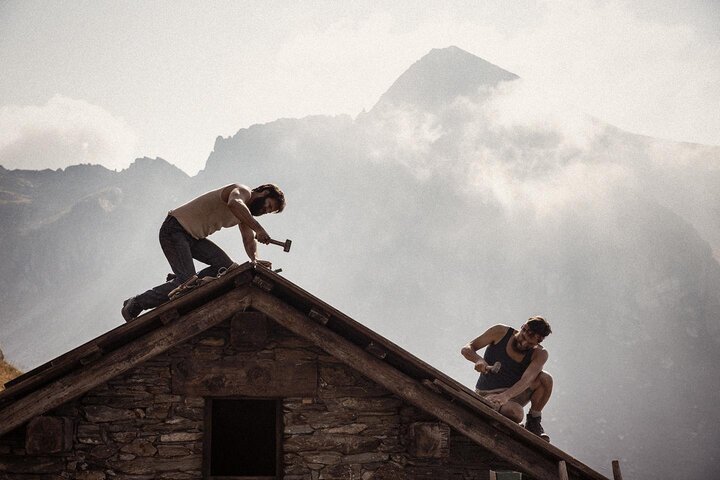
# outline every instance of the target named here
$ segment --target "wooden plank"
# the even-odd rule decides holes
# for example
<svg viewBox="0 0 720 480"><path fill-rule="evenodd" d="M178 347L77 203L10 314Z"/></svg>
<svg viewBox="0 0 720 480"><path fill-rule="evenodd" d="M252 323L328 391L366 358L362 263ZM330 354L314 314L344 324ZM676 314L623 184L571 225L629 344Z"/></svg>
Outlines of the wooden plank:
<svg viewBox="0 0 720 480"><path fill-rule="evenodd" d="M539 480L557 480L557 471L556 464L533 449L509 436L502 434L462 408L447 401L425 388L421 384L333 332L311 320L306 316L272 296L253 287L252 292L252 307L267 315L292 332L312 342L327 352L400 397L443 421L520 470Z"/></svg>
<svg viewBox="0 0 720 480"><path fill-rule="evenodd" d="M577 470L583 475L589 478L606 478L572 457L565 452L535 435L527 431L516 423L496 412L495 405L456 382L449 384L436 378L432 383L444 391L472 408L476 411L488 415L488 421L503 431L521 437L527 442L538 448L546 450L553 455L559 460L563 460L570 464L572 468ZM493 411L489 412L488 408Z"/></svg>
<svg viewBox="0 0 720 480"><path fill-rule="evenodd" d="M437 386L443 391L447 393L471 407L477 409L489 409L497 412L497 408L496 405L480 396L472 396L454 388L441 380L435 379L432 383ZM506 420L516 425L515 423L504 417L498 420Z"/></svg>
<svg viewBox="0 0 720 480"><path fill-rule="evenodd" d="M123 323L111 330L46 363L41 365L6 383L6 389L0 392L0 405L9 403L14 399L49 383L75 368L81 360L94 352L99 348L105 351L110 351L152 330L158 326L160 318L172 311L182 311L187 312L190 307L214 292L249 283L253 277L253 268L248 261L217 280L204 285L191 293L173 301L169 301L128 323Z"/></svg>
<svg viewBox="0 0 720 480"><path fill-rule="evenodd" d="M571 457L553 445L548 443L537 436L529 432L515 422L507 418L498 412L497 406L483 397L471 392L458 389L437 379L433 383L440 387L443 391L449 394L454 398L471 407L478 412L482 411L492 418L488 420L506 432L521 436L526 442L530 443L536 447L548 450L560 459L570 460Z"/></svg>
<svg viewBox="0 0 720 480"><path fill-rule="evenodd" d="M7 433L31 418L41 414L66 402L155 356L213 326L223 321L237 311L246 308L249 302L248 286L232 291L220 298L214 300L171 323L163 326L107 354L97 361L82 369L76 370L64 377L31 393L0 410L0 435Z"/></svg>
<svg viewBox="0 0 720 480"><path fill-rule="evenodd" d="M365 347L368 352L381 359L385 359L387 356L387 351L383 347L379 345L375 342L371 342Z"/></svg>
<svg viewBox="0 0 720 480"><path fill-rule="evenodd" d="M331 318L333 323L339 323L346 329L353 332L357 335L364 338L364 345L373 342L383 347L388 353L388 360L401 360L418 372L428 372L428 375L423 377L428 379L439 378L451 380L447 375L421 360L384 337L348 316L342 312L281 276L265 268L257 268L257 274L270 279L276 286L273 293L279 296L280 287L295 297L299 297L313 305L313 310L320 312L326 317L328 322Z"/></svg>
<svg viewBox="0 0 720 480"><path fill-rule="evenodd" d="M315 362L300 362L289 364L271 359L250 359L239 357L226 357L220 360L190 359L173 364L172 373L172 393L191 396L294 397L308 396L313 397L317 395L317 366Z"/></svg>
<svg viewBox="0 0 720 480"><path fill-rule="evenodd" d="M167 324L178 319L180 315L177 309L173 308L162 313L159 316L160 321L164 324Z"/></svg>
<svg viewBox="0 0 720 480"><path fill-rule="evenodd" d="M558 464L558 470L559 480L568 480L568 473L566 463L564 460L560 460Z"/></svg>

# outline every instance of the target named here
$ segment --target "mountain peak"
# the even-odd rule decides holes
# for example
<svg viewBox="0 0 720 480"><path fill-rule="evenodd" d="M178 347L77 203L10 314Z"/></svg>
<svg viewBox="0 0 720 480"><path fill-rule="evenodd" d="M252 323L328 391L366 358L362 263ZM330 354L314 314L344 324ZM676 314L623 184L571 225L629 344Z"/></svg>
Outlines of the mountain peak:
<svg viewBox="0 0 720 480"><path fill-rule="evenodd" d="M493 86L503 81L516 80L518 76L486 61L455 46L450 46L442 49L433 49L405 71L383 95L373 109L374 110L384 106L409 104L429 109L451 101L458 96L474 94L481 86Z"/></svg>

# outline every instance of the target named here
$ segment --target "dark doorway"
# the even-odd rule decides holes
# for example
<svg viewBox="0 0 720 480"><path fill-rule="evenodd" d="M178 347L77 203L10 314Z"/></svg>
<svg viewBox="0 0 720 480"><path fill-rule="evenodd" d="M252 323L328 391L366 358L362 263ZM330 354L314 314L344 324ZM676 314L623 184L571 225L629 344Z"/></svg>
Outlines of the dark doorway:
<svg viewBox="0 0 720 480"><path fill-rule="evenodd" d="M280 410L279 401L275 399L208 399L209 421L209 445L206 443L206 462L209 456L209 477L233 477L276 478L278 469L279 451L278 441L280 437Z"/></svg>

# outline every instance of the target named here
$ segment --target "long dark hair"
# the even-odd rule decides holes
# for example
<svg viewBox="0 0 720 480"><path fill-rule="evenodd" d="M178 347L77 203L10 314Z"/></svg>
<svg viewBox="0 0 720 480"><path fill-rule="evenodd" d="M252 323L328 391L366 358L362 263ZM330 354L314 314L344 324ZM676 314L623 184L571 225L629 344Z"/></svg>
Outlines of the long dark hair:
<svg viewBox="0 0 720 480"><path fill-rule="evenodd" d="M286 205L284 193L282 191L277 185L273 184L264 184L257 187L253 188L253 192L261 193L268 190L268 197L276 199L278 201L279 207L275 213L282 212Z"/></svg>

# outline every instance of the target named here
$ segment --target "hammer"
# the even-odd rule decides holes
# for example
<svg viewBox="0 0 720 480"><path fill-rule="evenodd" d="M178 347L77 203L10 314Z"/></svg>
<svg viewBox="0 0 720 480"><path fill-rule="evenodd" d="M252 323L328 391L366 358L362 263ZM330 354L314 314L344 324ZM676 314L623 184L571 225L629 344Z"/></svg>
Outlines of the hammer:
<svg viewBox="0 0 720 480"><path fill-rule="evenodd" d="M286 239L285 242L283 242L270 238L268 243L271 243L277 245L282 246L284 252L289 252L291 247L292 242L290 239Z"/></svg>
<svg viewBox="0 0 720 480"><path fill-rule="evenodd" d="M498 361L496 361L492 366L488 366L486 372L487 373L491 373L495 374L499 372L501 367L501 363Z"/></svg>

